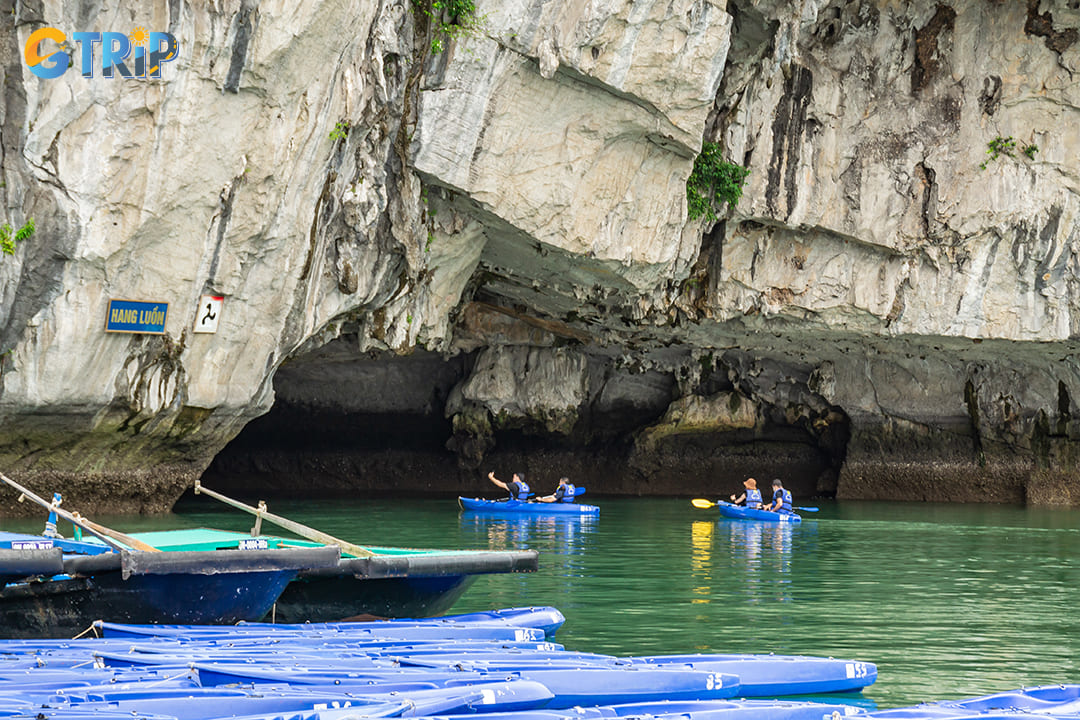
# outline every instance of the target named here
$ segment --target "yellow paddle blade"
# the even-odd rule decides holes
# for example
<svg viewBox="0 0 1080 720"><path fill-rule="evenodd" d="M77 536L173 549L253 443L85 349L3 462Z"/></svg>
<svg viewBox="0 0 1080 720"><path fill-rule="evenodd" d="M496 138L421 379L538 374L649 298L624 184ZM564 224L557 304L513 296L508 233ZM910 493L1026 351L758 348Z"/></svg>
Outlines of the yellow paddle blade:
<svg viewBox="0 0 1080 720"><path fill-rule="evenodd" d="M705 509L710 508L715 506L715 503L706 499L696 498L691 501L693 506L699 508Z"/></svg>

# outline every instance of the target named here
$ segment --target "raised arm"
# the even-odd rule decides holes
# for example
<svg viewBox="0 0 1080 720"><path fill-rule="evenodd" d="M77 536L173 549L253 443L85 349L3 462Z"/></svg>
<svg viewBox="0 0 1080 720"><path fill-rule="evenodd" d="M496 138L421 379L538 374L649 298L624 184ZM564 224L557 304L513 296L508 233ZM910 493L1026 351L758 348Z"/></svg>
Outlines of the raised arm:
<svg viewBox="0 0 1080 720"><path fill-rule="evenodd" d="M509 488L507 484L500 480L496 478L492 470L488 475L489 480L499 487L509 492Z"/></svg>

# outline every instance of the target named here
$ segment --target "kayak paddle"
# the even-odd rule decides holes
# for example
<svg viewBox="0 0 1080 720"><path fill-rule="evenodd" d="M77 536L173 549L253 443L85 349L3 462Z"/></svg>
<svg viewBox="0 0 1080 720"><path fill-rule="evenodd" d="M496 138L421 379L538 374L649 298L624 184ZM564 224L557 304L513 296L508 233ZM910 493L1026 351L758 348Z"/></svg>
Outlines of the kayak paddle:
<svg viewBox="0 0 1080 720"><path fill-rule="evenodd" d="M698 508L705 509L716 506L717 503L708 500L706 499L696 498L691 501L693 506ZM798 510L806 512L818 512L820 508L814 507L799 507L793 506L793 510Z"/></svg>

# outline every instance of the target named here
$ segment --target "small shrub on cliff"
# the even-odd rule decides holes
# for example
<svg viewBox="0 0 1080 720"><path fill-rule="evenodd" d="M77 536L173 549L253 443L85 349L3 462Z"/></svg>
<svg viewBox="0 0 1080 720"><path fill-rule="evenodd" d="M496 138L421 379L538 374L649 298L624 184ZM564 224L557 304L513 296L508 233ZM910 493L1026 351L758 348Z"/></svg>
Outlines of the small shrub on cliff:
<svg viewBox="0 0 1080 720"><path fill-rule="evenodd" d="M1016 142L1012 136L1006 137L998 136L989 142L987 146L987 153L990 157L980 165L980 169L985 169L989 163L997 159L1002 155L1006 155L1010 157L1014 157L1014 151L1016 146Z"/></svg>
<svg viewBox="0 0 1080 720"><path fill-rule="evenodd" d="M329 134L329 139L336 141L347 137L350 127L349 123L345 121L340 121L334 124L336 125Z"/></svg>
<svg viewBox="0 0 1080 720"><path fill-rule="evenodd" d="M693 171L687 181L686 189L689 219L693 220L703 216L712 223L718 220L717 212L726 203L735 208L741 196L744 184L750 170L739 165L726 162L722 159L721 149L717 143L704 143L701 152L695 160Z"/></svg>
<svg viewBox="0 0 1080 720"><path fill-rule="evenodd" d="M988 142L986 152L990 157L980 164L980 169L985 169L993 161L1004 155L1016 159L1015 151L1017 147L1016 141L1012 136L1006 137L999 136ZM1026 144L1021 147L1020 152L1030 160L1034 160L1034 156L1039 150L1038 146L1034 144Z"/></svg>
<svg viewBox="0 0 1080 720"><path fill-rule="evenodd" d="M32 236L35 230L34 220L31 217L24 225L17 230L13 230L12 226L6 222L0 228L0 251L8 255L14 255L17 244L27 239Z"/></svg>
<svg viewBox="0 0 1080 720"><path fill-rule="evenodd" d="M447 40L474 35L479 31L482 24L482 18L477 15L475 0L412 0L413 13L418 13L428 21L431 33L431 52L440 53L445 47Z"/></svg>

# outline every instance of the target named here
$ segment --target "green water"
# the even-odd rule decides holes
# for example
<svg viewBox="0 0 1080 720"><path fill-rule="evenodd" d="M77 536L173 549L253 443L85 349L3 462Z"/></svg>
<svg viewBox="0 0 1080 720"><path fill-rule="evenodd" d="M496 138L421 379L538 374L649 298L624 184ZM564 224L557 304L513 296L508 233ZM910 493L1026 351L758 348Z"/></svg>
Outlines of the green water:
<svg viewBox="0 0 1080 720"><path fill-rule="evenodd" d="M454 608L454 612L524 605L554 605L568 618L557 638L569 648L622 655L700 652L794 653L850 658L877 663L880 679L862 695L884 708L1047 683L1080 682L1080 627L1075 610L1080 598L1080 512L1012 507L875 503L825 503L801 525L785 526L718 520L714 510L695 510L686 499L590 499L603 508L597 520L488 516L460 513L452 499L274 502L270 509L352 541L406 546L475 549L535 548L541 552L541 570L536 574L481 576ZM251 520L237 512L198 498L167 518L98 518L105 523L127 531L201 525L244 530Z"/></svg>

